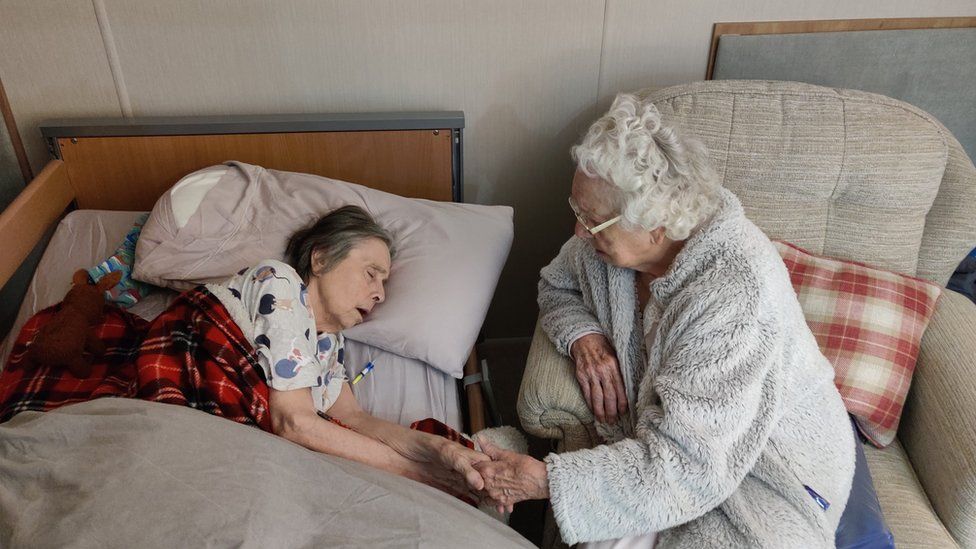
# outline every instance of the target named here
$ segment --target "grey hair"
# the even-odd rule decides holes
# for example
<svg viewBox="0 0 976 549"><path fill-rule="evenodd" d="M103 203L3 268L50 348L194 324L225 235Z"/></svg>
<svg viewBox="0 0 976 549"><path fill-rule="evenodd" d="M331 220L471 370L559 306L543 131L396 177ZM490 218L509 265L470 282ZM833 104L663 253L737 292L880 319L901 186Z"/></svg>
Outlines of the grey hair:
<svg viewBox="0 0 976 549"><path fill-rule="evenodd" d="M624 228L631 229L638 227L649 231L663 226L668 239L683 240L718 208L720 181L709 163L706 147L699 140L681 135L671 126L664 123L656 106L648 101L643 101L635 94L619 94L606 114L593 123L580 143L572 148L571 154L579 169L588 176L605 180L615 189L614 204L621 215Z"/></svg>
<svg viewBox="0 0 976 549"><path fill-rule="evenodd" d="M352 205L347 205L339 208L325 215L309 226L294 233L290 238L287 245L285 255L287 261L297 272L304 281L308 282L313 273L312 259L315 252L320 252L324 260L324 272L329 272L347 257L352 248L365 239L376 238L384 242L389 249L391 258L395 255L395 249L391 235L384 229L362 208Z"/></svg>

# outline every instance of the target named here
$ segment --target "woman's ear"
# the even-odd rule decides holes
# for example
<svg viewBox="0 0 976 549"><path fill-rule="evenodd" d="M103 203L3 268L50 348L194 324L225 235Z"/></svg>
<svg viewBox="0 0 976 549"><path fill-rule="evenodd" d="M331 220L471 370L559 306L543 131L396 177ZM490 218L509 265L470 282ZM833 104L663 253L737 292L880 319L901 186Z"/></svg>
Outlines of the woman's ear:
<svg viewBox="0 0 976 549"><path fill-rule="evenodd" d="M317 276L321 275L324 268L325 260L324 262L323 252L317 250L313 250L310 257L310 268L312 276Z"/></svg>
<svg viewBox="0 0 976 549"><path fill-rule="evenodd" d="M656 245L662 243L664 239L665 228L663 226L656 228L650 232L650 238L652 243Z"/></svg>

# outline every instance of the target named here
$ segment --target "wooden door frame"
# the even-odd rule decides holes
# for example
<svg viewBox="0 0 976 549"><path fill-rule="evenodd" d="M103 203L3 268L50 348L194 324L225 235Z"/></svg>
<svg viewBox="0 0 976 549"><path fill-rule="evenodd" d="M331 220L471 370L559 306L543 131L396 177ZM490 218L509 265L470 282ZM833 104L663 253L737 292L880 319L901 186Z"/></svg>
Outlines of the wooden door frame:
<svg viewBox="0 0 976 549"><path fill-rule="evenodd" d="M17 159L22 176L24 185L33 179L33 173L21 138L18 130L8 98L3 85L2 78L0 78L0 115L3 119L12 143L15 155Z"/></svg>

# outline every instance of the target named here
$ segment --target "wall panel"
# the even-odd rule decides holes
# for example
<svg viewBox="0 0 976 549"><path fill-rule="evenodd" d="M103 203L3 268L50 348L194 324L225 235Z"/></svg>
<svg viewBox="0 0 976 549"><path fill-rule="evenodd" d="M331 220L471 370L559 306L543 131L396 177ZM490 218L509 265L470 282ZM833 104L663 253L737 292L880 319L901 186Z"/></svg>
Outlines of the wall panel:
<svg viewBox="0 0 976 549"><path fill-rule="evenodd" d="M571 233L571 217L564 205L572 170L567 150L591 117L598 79L604 5L602 0L556 0L544 2L453 0L423 1L194 1L104 0L127 95L134 115L171 115L459 109L465 111L465 199L470 202L508 204L516 207L516 241L488 319L487 332L493 336L529 334L535 319L535 282L538 272Z"/></svg>
<svg viewBox="0 0 976 549"><path fill-rule="evenodd" d="M923 4L910 0L868 0L864 2L779 0L654 0L550 0L534 2L503 0L3 0L0 4L0 70L36 171L47 157L35 124L44 117L121 116L122 109L108 58L115 56L119 90L134 115L179 115L460 109L465 111L465 198L469 202L507 204L516 207L516 241L489 316L486 330L489 337L530 335L535 313L535 289L539 268L549 261L572 230L572 217L565 205L572 169L567 150L616 92L647 86L660 87L704 78L712 23L721 21L976 15L973 0L943 0ZM104 7L101 30L94 7Z"/></svg>
<svg viewBox="0 0 976 549"><path fill-rule="evenodd" d="M0 73L34 172L39 173L50 156L36 125L44 118L88 116L121 116L118 98L91 0L4 0L0 6Z"/></svg>

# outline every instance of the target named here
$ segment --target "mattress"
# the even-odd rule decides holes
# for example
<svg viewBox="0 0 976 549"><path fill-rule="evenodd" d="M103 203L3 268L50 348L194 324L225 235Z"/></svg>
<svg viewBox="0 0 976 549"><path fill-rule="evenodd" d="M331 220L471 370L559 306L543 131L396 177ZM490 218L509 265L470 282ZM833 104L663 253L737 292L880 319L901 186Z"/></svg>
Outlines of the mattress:
<svg viewBox="0 0 976 549"><path fill-rule="evenodd" d="M460 430L461 426L458 389L455 379L423 362L393 354L357 341L347 340L345 365L350 380L371 360L374 364L372 372L352 388L363 409L378 417L405 425L419 419L432 417ZM6 363L12 344L24 323L36 312L60 301L70 287L72 274L80 268L89 268L101 262L111 255L142 212L126 212L95 210L78 210L68 214L59 224L38 266L11 330L0 348L0 366ZM150 321L164 310L177 294L170 290L159 288L128 310Z"/></svg>

